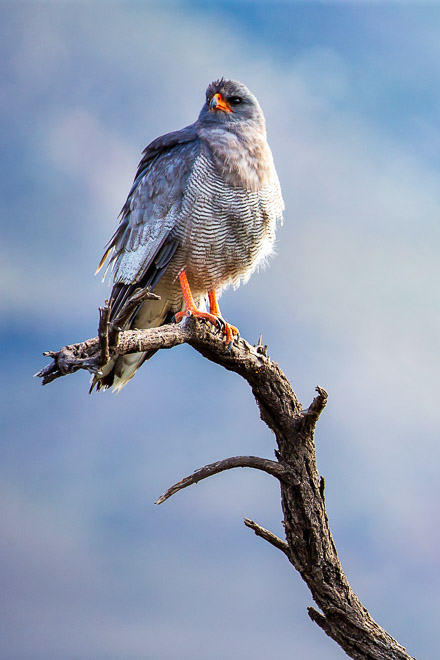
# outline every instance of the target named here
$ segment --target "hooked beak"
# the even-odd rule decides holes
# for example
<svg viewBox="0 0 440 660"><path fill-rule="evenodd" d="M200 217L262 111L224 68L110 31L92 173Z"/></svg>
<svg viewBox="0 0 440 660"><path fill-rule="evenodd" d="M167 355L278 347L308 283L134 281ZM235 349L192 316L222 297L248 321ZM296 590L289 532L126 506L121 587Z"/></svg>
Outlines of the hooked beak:
<svg viewBox="0 0 440 660"><path fill-rule="evenodd" d="M209 111L217 111L232 112L232 111L229 105L223 98L220 93L216 93L212 98L209 104Z"/></svg>

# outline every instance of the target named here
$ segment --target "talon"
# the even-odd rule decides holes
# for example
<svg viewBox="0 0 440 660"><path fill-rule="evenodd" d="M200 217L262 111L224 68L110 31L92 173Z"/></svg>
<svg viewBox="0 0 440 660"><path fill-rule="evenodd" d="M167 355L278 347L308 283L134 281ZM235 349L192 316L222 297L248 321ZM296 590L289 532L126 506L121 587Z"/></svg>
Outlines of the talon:
<svg viewBox="0 0 440 660"><path fill-rule="evenodd" d="M238 330L235 326L228 324L230 323L225 322L225 326L223 330L223 331L225 335L225 341L228 345L228 349L229 351L232 346L234 341L234 334L236 337L239 333Z"/></svg>

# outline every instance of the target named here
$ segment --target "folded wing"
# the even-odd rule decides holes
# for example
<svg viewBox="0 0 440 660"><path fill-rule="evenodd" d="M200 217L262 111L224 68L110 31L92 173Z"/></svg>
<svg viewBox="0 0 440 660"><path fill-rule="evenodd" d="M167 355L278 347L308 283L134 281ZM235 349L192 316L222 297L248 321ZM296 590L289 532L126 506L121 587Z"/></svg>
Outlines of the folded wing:
<svg viewBox="0 0 440 660"><path fill-rule="evenodd" d="M105 253L98 267L98 272L108 258L107 268L112 268L114 285L112 292L113 303L112 318L116 317L127 300L138 287L153 289L163 275L179 244L173 233L177 219L181 211L185 188L201 146L193 124L181 130L159 137L148 145L139 164L134 182L120 215L120 224L106 247Z"/></svg>

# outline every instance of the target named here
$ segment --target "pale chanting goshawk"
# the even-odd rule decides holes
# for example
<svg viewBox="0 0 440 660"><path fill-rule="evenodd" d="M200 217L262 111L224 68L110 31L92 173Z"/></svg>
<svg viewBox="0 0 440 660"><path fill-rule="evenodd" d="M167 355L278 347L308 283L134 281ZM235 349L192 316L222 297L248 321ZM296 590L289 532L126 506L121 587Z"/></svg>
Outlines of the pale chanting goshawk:
<svg viewBox="0 0 440 660"><path fill-rule="evenodd" d="M107 259L113 274L111 319L118 317L136 289L147 289L160 296L160 300L144 300L133 312L124 327L142 329L160 326L174 319L179 322L186 313L204 318L222 328L227 344L238 331L221 318L217 297L225 287L247 281L252 273L273 252L276 224L281 221L284 207L279 182L266 136L265 119L256 97L241 82L219 79L208 86L204 105L196 122L182 129L157 138L145 148L132 186L121 212L120 223L98 267L98 272ZM120 356L111 360L93 380L91 390L112 387L118 392L154 352L144 352ZM209 313L199 310L209 300Z"/></svg>

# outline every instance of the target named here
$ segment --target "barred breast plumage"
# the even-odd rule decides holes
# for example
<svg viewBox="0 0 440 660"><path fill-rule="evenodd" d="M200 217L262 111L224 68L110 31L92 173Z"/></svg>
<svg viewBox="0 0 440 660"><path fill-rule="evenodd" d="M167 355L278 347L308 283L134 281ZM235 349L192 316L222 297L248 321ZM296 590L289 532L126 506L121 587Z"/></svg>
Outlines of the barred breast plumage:
<svg viewBox="0 0 440 660"><path fill-rule="evenodd" d="M175 254L175 267L177 271L185 267L193 293L204 295L210 289L220 290L231 284L236 287L242 281L247 281L254 270L272 251L275 238L276 221L280 216L280 208L276 206L278 186L277 182L269 182L260 190L253 191L242 187L234 187L223 180L207 157L202 153L196 160L191 178L188 183L180 216L176 223L175 234L179 239L181 247Z"/></svg>
<svg viewBox="0 0 440 660"><path fill-rule="evenodd" d="M198 307L208 295L216 316L219 312L215 297L226 287L247 281L254 270L266 260L273 250L277 222L282 221L283 201L270 149L267 143L264 118L257 100L241 83L221 79L208 86L205 103L196 124L157 139L146 148L132 188L121 213L121 222L109 244L100 266L110 257L109 262L113 267L113 317L118 314L138 287L152 289L161 296L161 301L145 301L128 322L129 327L152 327L168 322L174 314L188 308L183 278L188 283ZM142 363L152 355L144 353L121 357L110 362L92 382L99 389L112 386L118 391L131 378Z"/></svg>

